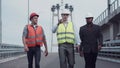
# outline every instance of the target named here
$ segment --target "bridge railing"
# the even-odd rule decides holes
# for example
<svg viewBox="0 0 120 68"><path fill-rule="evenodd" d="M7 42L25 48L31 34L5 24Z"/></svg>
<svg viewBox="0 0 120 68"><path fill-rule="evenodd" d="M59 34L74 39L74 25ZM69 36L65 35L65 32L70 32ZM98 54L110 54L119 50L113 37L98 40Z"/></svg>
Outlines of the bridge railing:
<svg viewBox="0 0 120 68"><path fill-rule="evenodd" d="M23 49L23 46L14 45L8 44L1 44L0 47L0 59L2 59L14 56L20 55L25 53Z"/></svg>
<svg viewBox="0 0 120 68"><path fill-rule="evenodd" d="M111 58L118 59L120 60L120 40L112 40L114 41L110 41L104 42L104 44L100 52L99 51L99 56Z"/></svg>
<svg viewBox="0 0 120 68"><path fill-rule="evenodd" d="M94 23L99 24L104 24L100 21L102 21L108 17L109 15L109 11L111 15L120 5L120 4L119 0L115 0L110 6L110 12L107 7L94 21Z"/></svg>
<svg viewBox="0 0 120 68"><path fill-rule="evenodd" d="M111 4L110 9L110 13L114 12L120 5L119 0L116 0Z"/></svg>

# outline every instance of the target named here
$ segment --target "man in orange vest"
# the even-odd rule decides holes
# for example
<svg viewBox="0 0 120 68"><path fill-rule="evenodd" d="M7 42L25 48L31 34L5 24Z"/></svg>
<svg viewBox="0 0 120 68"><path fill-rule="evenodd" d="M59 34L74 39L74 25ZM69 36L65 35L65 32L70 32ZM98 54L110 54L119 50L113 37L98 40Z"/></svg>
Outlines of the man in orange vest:
<svg viewBox="0 0 120 68"><path fill-rule="evenodd" d="M40 63L41 51L40 47L44 44L45 48L45 56L49 55L48 54L47 45L44 32L42 28L43 27L37 24L38 23L38 19L39 15L35 13L31 13L30 18L31 24L26 25L24 28L22 39L23 39L24 49L27 53L28 63L28 68L33 68L33 57L35 57L35 68L40 68L39 61Z"/></svg>

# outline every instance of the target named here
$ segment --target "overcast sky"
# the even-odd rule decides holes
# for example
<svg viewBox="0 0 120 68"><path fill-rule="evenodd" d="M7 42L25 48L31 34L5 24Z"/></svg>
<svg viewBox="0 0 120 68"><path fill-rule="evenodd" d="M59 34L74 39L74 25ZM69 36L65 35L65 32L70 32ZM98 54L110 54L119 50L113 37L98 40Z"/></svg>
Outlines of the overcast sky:
<svg viewBox="0 0 120 68"><path fill-rule="evenodd" d="M15 44L22 45L22 34L24 26L28 23L28 4L28 0L2 0L2 42L4 43ZM86 13L90 12L94 15L94 19L95 18L100 15L100 13L104 11L107 7L107 0L64 0L64 4L68 3L68 4L73 6L74 7L73 16L73 21L77 27L78 31L79 29L79 27L85 24L85 18L84 20ZM31 12L35 12L39 14L39 22L38 24L42 25L44 29L45 32L48 45L48 47L52 46L50 45L51 39L50 41L51 35L51 27L52 19L51 6L58 3L60 4L61 2L61 0L29 0L30 2L30 6L29 10L30 14Z"/></svg>

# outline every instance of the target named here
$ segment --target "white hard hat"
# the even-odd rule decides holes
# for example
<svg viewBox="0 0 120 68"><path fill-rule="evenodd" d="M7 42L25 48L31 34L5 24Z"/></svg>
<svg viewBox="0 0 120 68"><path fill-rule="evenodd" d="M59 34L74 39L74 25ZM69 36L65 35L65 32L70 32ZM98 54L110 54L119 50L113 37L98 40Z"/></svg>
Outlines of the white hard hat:
<svg viewBox="0 0 120 68"><path fill-rule="evenodd" d="M89 13L87 13L85 18L88 18L93 17L93 14Z"/></svg>
<svg viewBox="0 0 120 68"><path fill-rule="evenodd" d="M70 11L68 9L64 9L61 14L61 15L64 14L70 14Z"/></svg>

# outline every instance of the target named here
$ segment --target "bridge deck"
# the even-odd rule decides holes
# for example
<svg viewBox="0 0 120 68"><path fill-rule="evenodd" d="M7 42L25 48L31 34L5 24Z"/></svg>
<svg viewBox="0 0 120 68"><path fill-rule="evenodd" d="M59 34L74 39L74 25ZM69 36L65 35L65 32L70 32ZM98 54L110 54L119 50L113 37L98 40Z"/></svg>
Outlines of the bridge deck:
<svg viewBox="0 0 120 68"><path fill-rule="evenodd" d="M49 56L46 57L46 58L42 56L41 59L41 68L59 68L59 61L58 54L56 53L50 53ZM0 63L0 68L27 68L27 60L26 56L22 57L17 59L2 63ZM96 68L120 68L120 64L118 63L111 62L102 60L100 60L98 58ZM84 68L84 59L79 57L79 56L77 53L75 56L75 61L76 63L74 68Z"/></svg>

